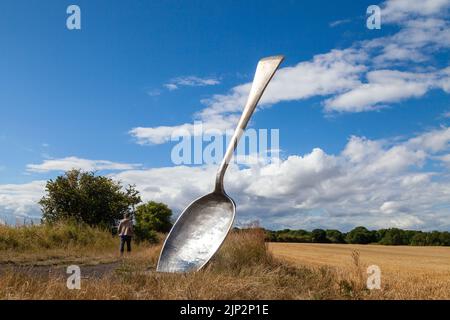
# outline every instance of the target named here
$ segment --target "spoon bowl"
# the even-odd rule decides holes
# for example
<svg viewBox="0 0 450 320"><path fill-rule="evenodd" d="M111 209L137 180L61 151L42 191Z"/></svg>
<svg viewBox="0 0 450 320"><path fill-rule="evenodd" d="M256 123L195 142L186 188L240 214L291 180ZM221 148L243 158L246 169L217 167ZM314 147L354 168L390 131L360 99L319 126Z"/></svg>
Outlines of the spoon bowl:
<svg viewBox="0 0 450 320"><path fill-rule="evenodd" d="M225 194L218 192L212 192L192 202L183 212L179 217L164 244L164 249L160 257L158 264L157 271L172 272L187 272L199 269L204 266L219 248L223 242L233 224L235 213L235 204L233 200Z"/></svg>

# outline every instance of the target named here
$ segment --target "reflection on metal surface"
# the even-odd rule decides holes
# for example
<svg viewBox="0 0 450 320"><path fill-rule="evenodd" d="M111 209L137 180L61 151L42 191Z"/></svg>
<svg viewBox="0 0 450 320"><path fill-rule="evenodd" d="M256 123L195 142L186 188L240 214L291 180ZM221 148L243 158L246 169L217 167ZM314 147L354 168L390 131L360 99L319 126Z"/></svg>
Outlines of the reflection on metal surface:
<svg viewBox="0 0 450 320"><path fill-rule="evenodd" d="M232 225L235 213L235 206L232 200L223 194L217 193L211 193L195 201L189 206L185 210L171 231L171 235L166 242L158 266L158 271L175 272L184 272L195 270L204 265L219 248Z"/></svg>
<svg viewBox="0 0 450 320"><path fill-rule="evenodd" d="M239 140L265 89L283 60L283 56L276 56L263 59L259 61L248 100L238 124L216 176L215 191L196 200L189 205L178 218L164 243L158 263L157 271L166 272L183 272L196 271L202 268L218 250L225 239L233 223L235 215L235 202L224 192L223 181L226 170Z"/></svg>

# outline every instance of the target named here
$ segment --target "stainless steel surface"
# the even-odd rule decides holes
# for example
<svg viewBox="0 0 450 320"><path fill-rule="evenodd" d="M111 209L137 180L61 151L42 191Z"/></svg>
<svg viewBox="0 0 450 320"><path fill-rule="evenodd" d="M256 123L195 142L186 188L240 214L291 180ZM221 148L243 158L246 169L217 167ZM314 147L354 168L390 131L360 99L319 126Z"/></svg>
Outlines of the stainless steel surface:
<svg viewBox="0 0 450 320"><path fill-rule="evenodd" d="M258 63L254 78L247 102L236 129L228 147L216 177L216 190L219 189L223 191L223 180L225 172L236 148L240 138L242 135L264 91L284 58L283 56L275 56L262 59Z"/></svg>
<svg viewBox="0 0 450 320"><path fill-rule="evenodd" d="M247 103L238 124L216 176L215 190L191 203L181 214L172 228L163 246L156 271L165 272L186 272L199 270L208 262L221 246L233 224L236 209L234 201L224 192L223 179L228 165L232 158L235 149L265 89L283 60L284 56L274 56L260 60L257 67Z"/></svg>

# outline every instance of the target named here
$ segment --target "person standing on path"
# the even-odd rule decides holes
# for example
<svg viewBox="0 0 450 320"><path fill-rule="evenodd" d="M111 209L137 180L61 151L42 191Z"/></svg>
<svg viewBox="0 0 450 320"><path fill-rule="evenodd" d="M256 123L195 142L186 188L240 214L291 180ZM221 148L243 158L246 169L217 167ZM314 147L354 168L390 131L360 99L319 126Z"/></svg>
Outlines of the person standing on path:
<svg viewBox="0 0 450 320"><path fill-rule="evenodd" d="M127 248L127 252L131 252L131 242L133 234L133 223L129 213L124 214L124 219L120 221L118 228L118 233L121 240L120 245L120 255L122 256L124 252L124 247L126 242Z"/></svg>

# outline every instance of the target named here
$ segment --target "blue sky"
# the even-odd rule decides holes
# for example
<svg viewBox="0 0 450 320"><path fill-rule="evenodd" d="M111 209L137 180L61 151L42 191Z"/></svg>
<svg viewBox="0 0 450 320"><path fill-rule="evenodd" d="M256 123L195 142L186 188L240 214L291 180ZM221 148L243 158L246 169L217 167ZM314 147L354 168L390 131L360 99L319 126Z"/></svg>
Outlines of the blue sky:
<svg viewBox="0 0 450 320"><path fill-rule="evenodd" d="M283 54L286 58L251 122L251 128L279 129L283 162L281 167L230 168L228 190L238 203L238 222L257 220L265 226L302 228L331 227L347 229L360 223L374 228L395 226L420 229L450 229L449 133L450 55L449 0L371 2L367 1L309 1L130 1L126 3L106 1L2 1L0 5L0 150L0 218L6 220L15 216L40 215L35 202L42 194L43 182L70 167L96 170L128 183L136 183L147 200L153 199L167 202L177 213L194 198L209 190L216 169L207 165L175 167L170 158L173 142L168 142L161 125L171 130L199 119L213 127L219 123L228 128L236 126L231 116L239 114L246 91L240 88L251 81L257 61L266 55ZM382 9L382 27L379 31L366 29L366 8L377 3ZM68 30L66 9L71 3L81 7L82 30ZM214 110L214 119L203 115L201 110ZM272 190L263 189L267 182L273 183ZM230 108L223 111L224 100Z"/></svg>

